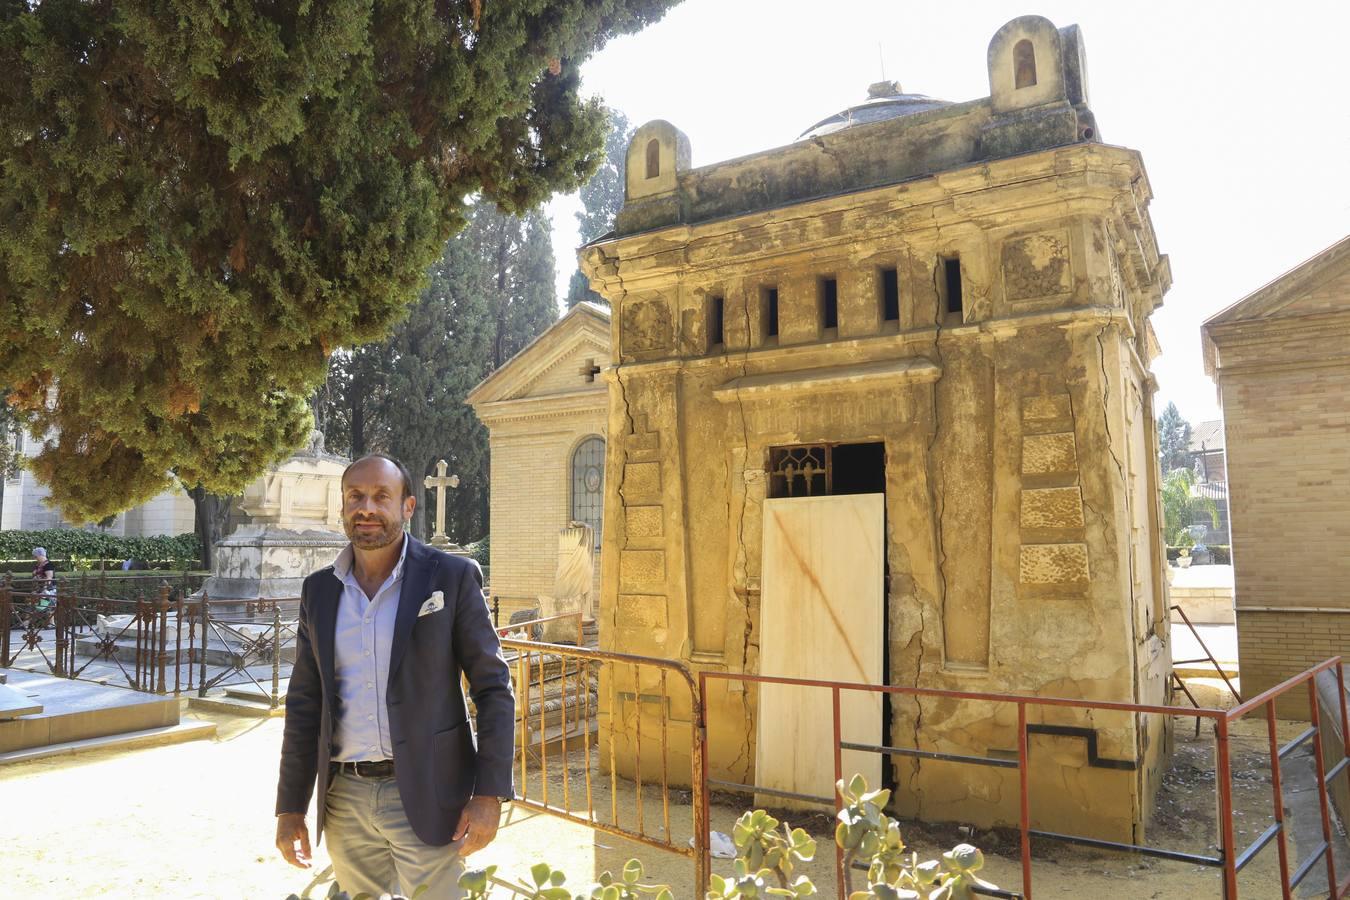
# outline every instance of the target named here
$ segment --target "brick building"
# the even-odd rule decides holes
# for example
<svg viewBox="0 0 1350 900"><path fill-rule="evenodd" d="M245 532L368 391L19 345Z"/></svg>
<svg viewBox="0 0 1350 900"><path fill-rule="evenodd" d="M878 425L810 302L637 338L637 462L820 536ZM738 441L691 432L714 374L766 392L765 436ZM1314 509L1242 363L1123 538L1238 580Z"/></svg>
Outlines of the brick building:
<svg viewBox="0 0 1350 900"><path fill-rule="evenodd" d="M1349 236L1206 321L1202 327L1206 370L1216 381L1223 409L1235 577L1235 598L1243 690L1250 696L1333 654L1350 652L1350 499L1350 264ZM1282 707L1283 714L1306 714L1306 702Z"/></svg>
<svg viewBox="0 0 1350 900"><path fill-rule="evenodd" d="M491 477L490 520L490 594L499 599L502 622L512 612L537 606L537 597L552 593L558 558L558 532L572 520L590 523L597 539L595 585L599 586L599 552L608 400L607 385L598 375L610 356L610 317L608 308L583 301L472 390L466 399L489 430Z"/></svg>

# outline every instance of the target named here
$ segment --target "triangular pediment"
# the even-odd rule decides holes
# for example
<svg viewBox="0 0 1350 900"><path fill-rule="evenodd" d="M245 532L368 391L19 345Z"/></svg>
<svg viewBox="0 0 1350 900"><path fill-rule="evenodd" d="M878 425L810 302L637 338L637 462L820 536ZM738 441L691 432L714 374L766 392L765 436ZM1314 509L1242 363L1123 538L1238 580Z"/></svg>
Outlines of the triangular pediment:
<svg viewBox="0 0 1350 900"><path fill-rule="evenodd" d="M473 389L465 399L473 406L497 402L588 390L604 390L604 384L593 375L589 380L583 371L591 361L597 367L607 366L610 358L610 318L608 309L591 303L579 303Z"/></svg>
<svg viewBox="0 0 1350 900"><path fill-rule="evenodd" d="M1347 237L1289 271L1205 321L1206 327L1258 320L1323 314L1350 310L1350 237Z"/></svg>

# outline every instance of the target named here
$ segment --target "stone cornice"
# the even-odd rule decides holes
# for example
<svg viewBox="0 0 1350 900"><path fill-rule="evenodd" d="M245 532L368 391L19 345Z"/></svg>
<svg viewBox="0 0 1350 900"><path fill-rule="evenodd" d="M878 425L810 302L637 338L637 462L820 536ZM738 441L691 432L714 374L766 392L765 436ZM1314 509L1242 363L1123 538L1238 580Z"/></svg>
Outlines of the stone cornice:
<svg viewBox="0 0 1350 900"><path fill-rule="evenodd" d="M728 264L781 266L805 244L812 253L853 244L857 235L910 237L959 224L974 228L1006 224L1008 212L1040 211L1042 218L1091 213L1121 218L1132 236L1125 248L1135 269L1152 280L1162 264L1145 207L1151 194L1138 152L1129 149L1086 143L1002 159L887 186L805 200L786 206L595 242L582 250L582 263L594 289L616 301L627 293L664 286L672 278L717 271ZM819 230L803 238L801 229Z"/></svg>
<svg viewBox="0 0 1350 900"><path fill-rule="evenodd" d="M1118 327L1128 336L1134 336L1133 326L1125 311L1114 307L1093 306L1020 314L963 325L919 328L893 333L792 345L729 350L718 354L623 363L607 367L601 375L612 382L618 373L650 375L681 370L734 365L738 367L747 363L768 367L777 365L808 368L814 365L826 365L843 357L855 359L884 354L891 358L901 355L912 355L916 348L939 346L952 342L1005 340L1016 337L1023 330L1036 327L1090 328L1097 329L1110 325Z"/></svg>
<svg viewBox="0 0 1350 900"><path fill-rule="evenodd" d="M598 412L602 417L608 414L608 389L602 381L597 380L593 389L548 395L478 403L475 407L475 411L484 424L491 426L513 419L534 419L553 418Z"/></svg>
<svg viewBox="0 0 1350 900"><path fill-rule="evenodd" d="M942 369L926 359L920 357L869 363L836 366L735 378L712 390L713 396L721 403L748 401L772 401L840 390L872 387L890 390L898 385L928 384L941 377Z"/></svg>

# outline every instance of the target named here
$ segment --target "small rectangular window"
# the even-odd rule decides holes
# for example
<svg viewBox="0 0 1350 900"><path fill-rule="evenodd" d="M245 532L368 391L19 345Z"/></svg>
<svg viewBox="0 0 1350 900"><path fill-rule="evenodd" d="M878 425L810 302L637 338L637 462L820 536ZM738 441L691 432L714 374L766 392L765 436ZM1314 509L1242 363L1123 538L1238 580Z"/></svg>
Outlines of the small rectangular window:
<svg viewBox="0 0 1350 900"><path fill-rule="evenodd" d="M882 321L899 321L899 298L898 275L897 269L893 268L881 269L880 278Z"/></svg>
<svg viewBox="0 0 1350 900"><path fill-rule="evenodd" d="M946 312L952 314L963 315L962 277L959 257L946 257L941 260L942 263Z"/></svg>
<svg viewBox="0 0 1350 900"><path fill-rule="evenodd" d="M710 298L708 310L708 343L710 348L724 344L724 323L725 309L724 296L715 296Z"/></svg>
<svg viewBox="0 0 1350 900"><path fill-rule="evenodd" d="M779 308L778 291L777 286L762 288L762 321L763 327L762 332L765 337L776 337L779 332Z"/></svg>
<svg viewBox="0 0 1350 900"><path fill-rule="evenodd" d="M820 280L818 284L819 304L822 326L826 330L838 328L838 305L837 282L836 278L825 278Z"/></svg>

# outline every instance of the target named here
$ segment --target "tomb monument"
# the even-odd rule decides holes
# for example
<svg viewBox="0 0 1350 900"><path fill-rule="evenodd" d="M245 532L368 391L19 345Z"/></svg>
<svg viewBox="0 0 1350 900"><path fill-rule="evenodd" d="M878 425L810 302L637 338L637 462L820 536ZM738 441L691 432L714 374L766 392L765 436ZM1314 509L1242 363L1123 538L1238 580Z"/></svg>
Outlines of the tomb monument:
<svg viewBox="0 0 1350 900"><path fill-rule="evenodd" d="M949 103L884 82L870 87L867 100L809 126L793 144L694 168L689 138L665 120L640 126L628 147L625 198L613 232L581 249L583 271L613 308L600 616L602 648L683 660L696 669L1162 705L1169 699L1170 654L1150 361L1160 352L1148 319L1172 281L1149 219L1150 183L1138 151L1104 143L1088 101L1085 46L1078 28L1026 15L999 28L987 49L989 96ZM1171 740L1165 719L1132 713L1033 708L1029 714L1033 824L1113 840L1142 840ZM710 777L830 797L832 775L800 762L833 757L819 699L714 680L707 698ZM922 751L1015 760L1017 711L1014 704L870 698L844 708L845 740ZM848 753L845 770L883 766L902 814L986 826L1018 822L1018 770L917 758ZM690 709L645 702L651 686L619 683L608 727L624 735L636 713L688 731Z"/></svg>

